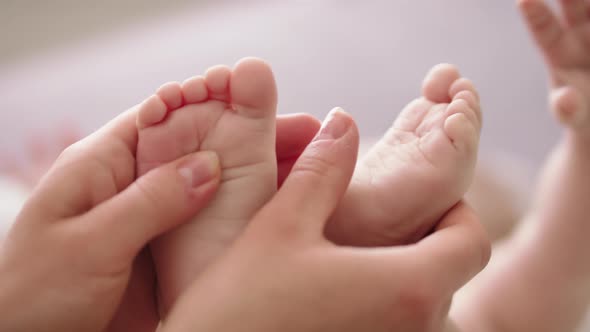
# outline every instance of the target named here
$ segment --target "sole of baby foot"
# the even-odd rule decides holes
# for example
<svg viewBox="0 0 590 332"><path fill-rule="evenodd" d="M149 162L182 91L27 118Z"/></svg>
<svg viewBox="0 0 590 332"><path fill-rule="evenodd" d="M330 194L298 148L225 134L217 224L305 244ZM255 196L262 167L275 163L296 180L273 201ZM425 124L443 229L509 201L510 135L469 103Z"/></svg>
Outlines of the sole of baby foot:
<svg viewBox="0 0 590 332"><path fill-rule="evenodd" d="M335 242L343 244L368 246L391 245L415 242L428 233L442 216L461 199L471 182L476 161L481 123L481 113L478 95L471 81L461 77L457 69L450 65L443 64L433 68L424 81L422 90L424 96L411 102L400 114L392 126L384 136L368 153L359 165L349 189L335 213L326 230L327 236Z"/></svg>
<svg viewBox="0 0 590 332"><path fill-rule="evenodd" d="M277 96L273 73L268 65L261 60L250 58L239 61L233 69L225 66L212 67L204 75L191 78L182 83L170 83L163 86L140 106L138 119L139 137L137 155L137 172L141 175L160 165L196 151L215 151L219 157L222 170L220 187L214 200L190 222L155 240L151 246L159 282L160 304L165 313L178 296L211 261L218 256L230 245L254 214L276 192L277 172L275 149L275 123Z"/></svg>

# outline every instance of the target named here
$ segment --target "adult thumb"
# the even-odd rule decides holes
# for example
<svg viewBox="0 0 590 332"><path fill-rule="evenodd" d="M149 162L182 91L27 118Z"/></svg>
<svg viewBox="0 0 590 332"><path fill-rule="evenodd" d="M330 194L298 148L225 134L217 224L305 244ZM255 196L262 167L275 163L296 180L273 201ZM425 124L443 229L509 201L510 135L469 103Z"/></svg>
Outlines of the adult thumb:
<svg viewBox="0 0 590 332"><path fill-rule="evenodd" d="M267 227L276 227L280 224L287 225L297 225L310 234L322 234L325 223L337 205L348 186L354 169L357 155L359 139L358 130L352 118L340 109L336 108L329 114L317 135L307 147L295 163L289 175L281 188L273 198L258 215L257 219L270 221L273 225ZM275 219L282 219L278 224Z"/></svg>
<svg viewBox="0 0 590 332"><path fill-rule="evenodd" d="M122 192L99 205L81 217L85 219L81 224L90 230L92 240L104 247L103 253L110 256L133 258L150 240L159 235L188 220L204 207L213 196L219 185L221 171L218 157L215 152L198 152L152 170L138 179Z"/></svg>

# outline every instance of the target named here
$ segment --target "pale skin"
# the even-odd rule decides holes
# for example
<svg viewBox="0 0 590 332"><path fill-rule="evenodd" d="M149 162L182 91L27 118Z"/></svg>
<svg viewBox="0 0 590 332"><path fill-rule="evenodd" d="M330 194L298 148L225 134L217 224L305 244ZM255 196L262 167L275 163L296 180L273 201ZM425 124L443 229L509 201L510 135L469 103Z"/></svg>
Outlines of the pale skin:
<svg viewBox="0 0 590 332"><path fill-rule="evenodd" d="M562 15L555 14L543 0L520 0L518 4L537 44L543 54L549 70L551 81L550 104L552 112L565 128L563 137L551 155L539 178L538 189L532 206L520 228L499 250L489 267L475 281L467 298L455 308L453 315L466 331L574 331L590 305L590 265L587 254L590 250L590 224L587 217L590 186L590 4L583 0L560 0Z"/></svg>
<svg viewBox="0 0 590 332"><path fill-rule="evenodd" d="M345 192L353 172L358 141L358 133L351 118L340 110L331 113L320 132L300 157L280 190L252 219L244 232L232 246L199 277L181 297L162 326L163 331L406 331L440 331L447 327L447 313L452 294L461 281L473 277L487 257L487 248L480 246L486 237L480 223L458 223L457 212L464 216L466 205L458 204L439 224L435 233L412 246L371 249L336 245L327 240L323 234L324 225ZM401 295L407 291L420 294Z"/></svg>
<svg viewBox="0 0 590 332"><path fill-rule="evenodd" d="M190 154L159 168L135 182L135 154L137 143L137 106L115 119L95 133L66 149L60 156L35 189L3 243L0 252L0 306L3 310L3 318L0 322L0 330L21 331L103 331L107 325L109 331L154 331L159 321L154 293L155 277L150 256L140 250L155 236L185 221L208 202L218 185L220 173L216 156L210 153ZM318 121L307 115L294 115L277 119L277 165L288 172L293 163L293 156L299 155L319 127ZM178 170L191 163L211 178L196 188L188 188Z"/></svg>
<svg viewBox="0 0 590 332"><path fill-rule="evenodd" d="M422 175L425 175L437 167L442 167L441 173L430 172L435 178L443 182L434 181L441 186L458 174L459 170L469 173L476 154L477 137L481 126L477 94L468 80L461 78L452 66L445 65L437 67L430 73L425 81L424 89L426 97L415 101L408 106L401 117L383 140L394 153L396 148L419 161L441 161L435 164L425 163ZM128 291L123 303L111 326L149 326L155 323L154 315L149 288L154 282L151 273L151 261L145 251L136 258L132 286ZM279 183L288 171L301 149L292 149L283 158L284 162L279 158L278 168L279 170ZM371 240L371 231L366 231L367 235L356 240L348 234L343 242L350 241L365 244L369 241L382 241L388 237L379 235ZM130 320L131 315L126 316L127 309L142 302L142 312L149 314L141 319ZM170 104L170 88L174 89L174 85L165 85L157 94L165 104ZM146 128L146 112L142 113L143 104L139 109L137 121L140 131L138 136L141 140L142 130ZM416 238L405 240L397 237L403 232L396 233L387 241L392 242L414 242ZM381 164L376 167L368 162L372 169L383 172L380 176L389 176ZM303 137L313 130L312 121L307 117L309 131L303 131ZM211 72L226 72L225 67L216 67ZM451 189L460 192L466 181ZM422 155L422 150L413 151L417 146L425 147L426 155ZM397 168L403 168L404 158L401 158ZM301 130L291 130L292 134L302 134ZM444 158L448 152L453 154L453 158ZM395 164L395 158L388 160L389 165ZM420 232L424 232L432 227L424 227ZM194 84L195 80L189 80L186 84ZM435 140L430 139L429 134L435 135ZM446 153L441 154L439 148ZM137 270L140 274L136 279ZM270 89L261 89L267 92ZM417 236L413 231L412 236ZM138 311L134 306L133 311ZM184 94L183 99L188 97Z"/></svg>
<svg viewBox="0 0 590 332"><path fill-rule="evenodd" d="M148 275L132 275L134 260L145 243L154 236L171 228L193 213L211 197L219 182L219 173L215 158L207 154L192 155L163 167L144 179L134 182L134 155L136 138L134 110L123 115L96 133L66 150L35 189L3 243L0 259L0 304L6 314L0 322L0 329L13 331L104 330L117 311L130 279L136 287L149 289ZM210 180L198 188L188 188L177 171L183 164L198 162L200 168L206 170ZM149 314L148 303L138 302L137 311ZM151 325L158 318L144 315L142 326ZM140 258L135 264L141 272L144 263Z"/></svg>
<svg viewBox="0 0 590 332"><path fill-rule="evenodd" d="M188 223L153 242L151 247L158 276L162 315L170 308L176 299L200 273L234 241L257 210L261 208L276 191L276 166L274 152L274 125L277 97L273 74L269 66L260 59L243 59L232 69L220 65L209 69L204 75L191 78L182 83L167 83L140 106L138 121L139 134L137 168L140 176L152 168L188 153L204 149L215 151L219 156L223 173L219 192L211 204ZM423 96L407 106L383 138L361 162L347 191L326 228L327 236L335 243L360 246L377 246L414 243L430 231L445 213L461 199L470 183L476 159L481 123L481 114L478 95L472 83L460 75L456 68L450 65L440 65L433 68L423 82Z"/></svg>
<svg viewBox="0 0 590 332"><path fill-rule="evenodd" d="M422 85L422 96L412 101L405 107L387 132L370 150L359 163L350 186L327 226L327 234L330 239L339 243L358 246L375 246L414 242L422 238L448 209L462 198L472 181L477 155L482 118L479 96L472 82L461 76L455 65L441 64L432 68L426 76Z"/></svg>
<svg viewBox="0 0 590 332"><path fill-rule="evenodd" d="M188 223L155 240L151 245L158 281L160 306L164 314L179 295L207 265L221 253L241 232L250 218L270 199L277 189L277 168L275 150L275 125L277 94L272 72L267 64L257 59L243 59L233 69L223 66L211 67L204 75L188 79L183 84L167 83L141 105L138 114L138 130L137 167L139 176L160 165L194 151L205 150L215 151L219 156L222 169L222 175L219 192L211 203Z"/></svg>
<svg viewBox="0 0 590 332"><path fill-rule="evenodd" d="M582 89L575 90L571 90L572 86L576 86L576 84L571 83L570 83L569 87L562 89L557 89L553 92L551 97L552 101L553 109L557 111L556 114L559 118L563 120L569 125L574 125L579 122L573 114L584 114L584 112L580 113L576 111L585 109L585 106L581 107L578 106L587 104L585 97L582 97L583 93L579 93ZM555 159L552 164L558 166L548 167L549 171L545 173L550 174L549 179L556 176L551 174L566 173L562 170L567 167L567 173L576 175L576 172L571 172L571 170L582 169L588 169L584 164L577 161L573 164L579 164L584 166L584 168L579 168L575 166L570 170L568 165L564 166L563 159L569 160L570 159L576 160L580 156L584 157L584 153L580 154L578 153L580 148L573 149L567 146L571 146L572 144L566 142L577 142L584 141L584 139L580 139L578 134L571 134L571 131L566 135L571 138L566 138L564 143L558 149L558 151L566 151L564 152L557 152ZM571 62L569 65L560 64L562 65L555 65L552 59L555 56L550 56L546 55L550 64L553 69L552 71L553 75L556 86L562 86L563 82L571 82L579 81L578 74L573 74L574 71L580 73L584 71L574 68L579 67L585 67L583 66L571 66ZM560 33L554 34L557 32L564 32L560 29L555 30L555 24L545 24L548 23L556 23L551 20L547 20L547 16L538 15L539 21L537 22L545 23L541 25L548 28L545 30L551 32L550 34L542 32L538 28L534 28L534 23L535 22L531 21L531 26L534 30L538 40L547 54L560 53L561 51L551 50L556 47L549 47L543 46L544 41L552 40L551 36L559 36ZM564 308L564 312L567 311L567 313L573 313L573 316L562 315L558 317L565 317L566 322L561 325L544 325L545 328L551 328L551 330L567 330L568 326L572 326L572 322L576 322L576 315L578 315L579 317L580 309L568 307L567 302ZM560 228L564 227L560 223L558 232L552 232L556 230L556 229L547 228L551 229L551 233L548 231L541 232L535 231L529 231L534 234L535 234L535 238L540 237L541 241L543 238L541 233L544 233L547 238L549 237L547 234L561 234L569 229L571 233L574 233L573 226L571 228L565 227L565 230ZM577 10L570 10L569 12L567 21L573 20L572 22L576 21L575 15L576 11L580 13L580 3L570 2L566 8L566 13L569 8L577 8L573 7L578 5ZM582 294L582 301L579 303L573 305L578 308L585 308L585 304L579 305L580 303L584 302L584 296L585 292L581 291L577 288L580 283L574 282L572 288L571 292L575 292L577 294ZM575 194L576 197L569 197L575 195L571 194L573 193L568 191L561 197L576 198L579 199L582 197L588 197L588 194L584 192L576 193ZM562 263L562 258L565 257L570 257L571 253L565 254L561 257L560 253L565 253L565 249L561 248L561 251L559 250L556 251L557 255L560 258L558 263ZM539 304L537 300L533 305L531 309L533 313L529 314L537 319L539 318L539 314L537 310L534 305ZM567 35L571 36L572 28L576 28L573 30L584 30L579 28L575 23L567 23L571 25L569 29L565 29L568 33ZM500 278L500 284L505 283L507 284L512 283L516 284L524 282L521 280L515 280L517 281L509 280L508 282ZM554 296L557 298L564 295L569 298L573 298L567 295L570 293L566 290L566 292L555 292ZM526 258L521 258L521 260L529 260L530 256L527 255L533 255L534 258L534 253L530 252L534 250L529 248L529 249L525 250L528 251ZM538 1L522 1L523 9L526 9L526 3L538 3ZM584 178L579 176L574 175L576 187L579 182L580 178ZM545 319L552 319L553 314L549 315L542 315L541 313L541 317ZM563 217L568 217L569 213L575 214L568 207L568 214L561 215ZM583 241L571 241L575 244L583 244ZM589 86L586 84L577 84L581 88ZM558 245L554 243L552 246L559 249L562 244ZM579 249L578 253L581 252L586 252L584 248L577 248ZM516 320L520 320L522 316L518 316L516 317L511 317ZM560 307L553 304L550 308L553 310L557 307ZM545 189L541 192L555 192L550 190ZM544 196L549 197L548 193L539 195L542 197ZM548 224L552 224L549 222L545 222L541 223L538 223L543 225ZM553 200L551 200L551 204L548 206L554 206L555 204ZM559 208L552 207L551 209L555 210L559 212ZM566 284L572 284L568 281L559 286L563 286ZM584 230L577 234L585 234ZM538 216L535 216L535 218L530 218L533 219L538 220ZM496 305L500 308L500 305L505 305L505 303ZM520 315L522 315L522 312L515 311ZM535 18L535 16L530 16L531 20ZM510 317L506 317L506 320L510 321ZM551 185L546 186L550 188L555 185ZM544 200L540 197L539 200L541 202ZM581 267L577 263L576 268ZM571 77L567 80L567 75ZM571 235L573 234L568 234L568 239ZM576 276L579 271L575 271ZM542 288L544 292L547 288ZM531 322L527 320L523 320L529 323ZM575 198L573 202L577 202ZM550 243L552 241L544 241ZM568 250L572 250L570 246ZM525 268L529 265L525 264ZM578 172L579 175L583 172ZM563 178L559 177L560 181ZM572 262L571 266L575 265ZM518 331L518 328L513 329ZM583 23L582 26L586 26ZM564 153L566 156L564 159ZM569 183L566 180L565 183ZM577 231L582 229L576 229ZM579 278L584 280L585 278ZM468 322L464 323L468 325ZM499 324L503 324L500 321ZM507 325L511 325L508 322ZM542 330L541 328L536 330ZM556 225L555 221L553 224ZM560 186L564 184L561 183ZM560 303L562 301L557 301ZM567 177L564 179L567 180ZM548 295L551 297L551 294ZM568 37L570 40L572 39ZM585 59L588 57L584 57ZM548 181L549 183L552 181ZM511 291L512 289L508 290Z"/></svg>
<svg viewBox="0 0 590 332"><path fill-rule="evenodd" d="M476 217L465 205L459 204L445 216L432 235L412 246L385 248L377 250L340 247L331 244L322 237L322 228L347 186L354 167L358 134L351 118L343 112L336 112L294 167L290 157L300 154L308 140L292 139L297 131L304 137L317 130L316 122L305 116L284 117L277 124L277 139L278 164L293 171L277 195L258 213L236 246L197 282L193 283L182 303L192 304L190 315L181 314L187 307L183 304L175 308L164 329L181 332L186 325L217 326L245 310L255 309L254 314L245 316L253 326L272 326L287 331L295 320L313 330L327 326L378 330L437 331L447 324L446 314L452 293L485 266L490 254L489 243ZM144 260L138 260L140 250L155 236L180 224L206 205L221 181L218 159L210 152L195 153L156 168L134 182L136 131L136 111L131 110L96 133L67 149L40 183L23 209L0 253L0 304L3 314L0 329L16 331L154 331L157 323L152 284L153 273ZM285 314L285 301L274 301L267 288L257 290L242 286L249 279L258 286L262 280L253 277L249 262L254 262L261 275L277 282L288 297L300 305L296 308L331 307L338 298L316 294L339 294L342 282L359 285L342 294L364 314L355 314L362 319L349 326L351 307L339 304L329 317L310 309L295 317ZM211 282L227 283L225 268L234 271L237 283L226 284L229 288L222 294L201 294L200 289L208 290ZM254 308L234 292L238 295L253 295ZM280 273L281 267L296 269L295 273Z"/></svg>

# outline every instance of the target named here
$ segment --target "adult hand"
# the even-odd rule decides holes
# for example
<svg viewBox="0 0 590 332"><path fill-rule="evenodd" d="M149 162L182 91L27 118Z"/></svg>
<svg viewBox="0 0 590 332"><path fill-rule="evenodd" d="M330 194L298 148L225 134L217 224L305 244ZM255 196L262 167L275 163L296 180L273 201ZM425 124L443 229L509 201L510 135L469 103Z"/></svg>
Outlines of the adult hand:
<svg viewBox="0 0 590 332"><path fill-rule="evenodd" d="M414 245L388 248L357 248L336 246L323 236L324 225L347 188L354 168L358 144L358 133L352 119L343 112L335 111L296 163L282 187L269 203L259 211L233 247L199 278L179 300L162 326L164 332L197 331L389 331L440 331L447 323L447 316L453 293L483 268L489 259L490 244L476 217L466 205L459 204L443 218L434 233Z"/></svg>
<svg viewBox="0 0 590 332"><path fill-rule="evenodd" d="M152 238L189 219L211 198L219 183L219 165L214 153L198 152L156 169L135 181L135 148L137 144L137 132L135 124L136 108L133 108L90 136L66 149L35 190L23 209L0 251L0 305L3 315L0 325L1 331L101 331L105 329L131 331L154 331L159 323L154 292L155 279L149 253L138 254ZM304 114L278 119L277 149L279 165L285 170L291 169L292 161L314 135L319 126L318 121Z"/></svg>

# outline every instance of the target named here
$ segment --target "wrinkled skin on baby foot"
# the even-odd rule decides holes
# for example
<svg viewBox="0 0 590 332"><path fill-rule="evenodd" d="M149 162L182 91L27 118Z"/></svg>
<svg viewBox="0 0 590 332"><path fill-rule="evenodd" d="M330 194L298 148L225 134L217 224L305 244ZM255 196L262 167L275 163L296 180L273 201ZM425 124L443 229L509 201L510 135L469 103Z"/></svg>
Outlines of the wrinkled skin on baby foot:
<svg viewBox="0 0 590 332"><path fill-rule="evenodd" d="M222 169L220 188L212 202L189 222L152 242L151 249L158 277L160 307L164 314L187 285L233 242L257 210L272 197L277 187L277 159L275 153L275 133L277 94L273 73L269 65L260 59L248 58L240 60L232 69L226 66L216 66L208 69L204 75L191 78L182 83L167 83L139 107L138 128L137 167L139 177L147 173L153 168L191 153L204 150L216 152L219 157Z"/></svg>
<svg viewBox="0 0 590 332"><path fill-rule="evenodd" d="M481 128L481 113L478 94L470 80L462 78L455 66L444 64L433 67L423 82L423 97L417 99L407 105L384 136L375 145L358 165L352 182L326 229L328 237L338 243L365 246L376 246L411 243L417 241L429 232L446 212L462 198L470 184L474 171Z"/></svg>

